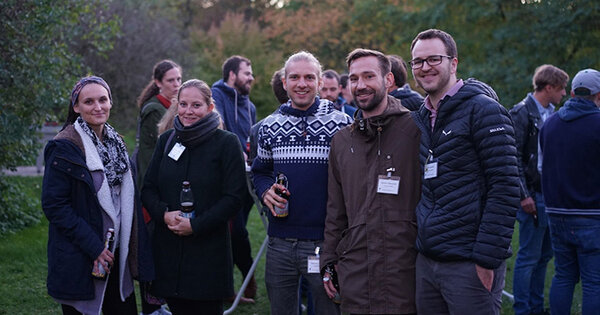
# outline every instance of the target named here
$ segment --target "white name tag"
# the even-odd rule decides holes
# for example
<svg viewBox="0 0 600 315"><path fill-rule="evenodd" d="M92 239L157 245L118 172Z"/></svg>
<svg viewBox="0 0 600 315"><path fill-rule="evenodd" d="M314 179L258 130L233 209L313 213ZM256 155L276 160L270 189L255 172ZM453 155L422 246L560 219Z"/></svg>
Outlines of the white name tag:
<svg viewBox="0 0 600 315"><path fill-rule="evenodd" d="M425 164L424 171L424 179L428 179L437 177L437 173L438 163L437 161L435 162L433 162Z"/></svg>
<svg viewBox="0 0 600 315"><path fill-rule="evenodd" d="M186 148L186 147L179 143L176 143L171 150L168 155L171 158L176 161L180 158L181 154L183 153Z"/></svg>
<svg viewBox="0 0 600 315"><path fill-rule="evenodd" d="M320 267L319 258L316 256L308 256L307 263L307 272L310 273L320 273Z"/></svg>
<svg viewBox="0 0 600 315"><path fill-rule="evenodd" d="M397 195L399 191L400 176L389 176L379 175L378 180L377 193Z"/></svg>

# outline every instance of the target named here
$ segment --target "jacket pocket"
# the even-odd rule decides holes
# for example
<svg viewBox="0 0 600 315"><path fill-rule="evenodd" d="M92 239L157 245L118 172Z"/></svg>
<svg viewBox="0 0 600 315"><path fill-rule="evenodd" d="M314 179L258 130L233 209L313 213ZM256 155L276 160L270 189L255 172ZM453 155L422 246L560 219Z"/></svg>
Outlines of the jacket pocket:
<svg viewBox="0 0 600 315"><path fill-rule="evenodd" d="M354 221L352 225L342 232L342 237L335 250L336 255L342 259L349 249L355 249L357 248L356 244L365 236L360 236L365 233L365 227L366 221L364 216L358 216Z"/></svg>

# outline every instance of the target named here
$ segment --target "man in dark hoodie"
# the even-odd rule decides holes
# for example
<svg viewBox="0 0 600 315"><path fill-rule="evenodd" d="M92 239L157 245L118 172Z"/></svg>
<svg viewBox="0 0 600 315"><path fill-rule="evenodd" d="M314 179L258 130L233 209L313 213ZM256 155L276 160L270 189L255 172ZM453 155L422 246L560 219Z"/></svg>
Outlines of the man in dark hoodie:
<svg viewBox="0 0 600 315"><path fill-rule="evenodd" d="M332 280L338 278L341 297L341 309L352 314L416 314L415 301L416 218L414 210L419 198L421 178L418 158L420 132L407 109L401 105L400 100L388 95L386 90L394 83L389 61L382 52L364 49L356 49L347 56L351 90L359 109L353 124L337 133L333 138L329 157L328 196L325 236L321 258L324 287L330 297L334 297L337 292Z"/></svg>
<svg viewBox="0 0 600 315"><path fill-rule="evenodd" d="M212 92L216 108L222 118L225 129L237 135L245 158L248 159L248 152L247 143L252 125L256 122L256 108L249 98L252 83L254 79L250 60L241 56L234 55L227 59L222 66L223 78L212 85ZM252 197L247 193L241 210L233 220L231 235L232 243L233 259L245 278L249 271L253 262L246 224L249 212L253 204ZM244 294L248 298L253 298L256 293L256 282L253 276Z"/></svg>
<svg viewBox="0 0 600 315"><path fill-rule="evenodd" d="M424 314L499 314L506 267L505 259L511 256L510 245L516 213L520 200L519 181L513 125L507 110L499 104L495 93L488 85L473 79L457 80L458 55L454 39L448 33L435 29L420 32L411 44L412 59L410 65L416 81L428 94L419 110L412 113L421 132L420 161L424 176L422 180L421 198L416 208L418 231L416 245L419 252L416 263L416 295L417 313Z"/></svg>
<svg viewBox="0 0 600 315"><path fill-rule="evenodd" d="M396 98L401 100L403 106L412 111L416 111L423 103L424 98L418 93L412 90L407 82L408 75L405 62L400 56L394 55L387 55L391 65L391 71L394 77L394 84L388 89L388 93Z"/></svg>
<svg viewBox="0 0 600 315"><path fill-rule="evenodd" d="M542 152L542 189L546 204L552 245L555 255L555 272L550 291L550 305L552 314L570 314L574 288L581 277L583 294L582 307L582 314L597 314L600 309L600 275L597 270L600 263L600 168L597 161L600 155L600 72L592 69L586 69L577 73L572 82L571 91L572 97L552 116L545 122L540 132L540 145Z"/></svg>

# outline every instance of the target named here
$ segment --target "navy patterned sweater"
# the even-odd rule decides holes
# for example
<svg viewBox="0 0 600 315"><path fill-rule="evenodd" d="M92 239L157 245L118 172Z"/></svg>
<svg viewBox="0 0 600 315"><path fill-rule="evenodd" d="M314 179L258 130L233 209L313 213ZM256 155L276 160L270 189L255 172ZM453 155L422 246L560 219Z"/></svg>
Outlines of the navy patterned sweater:
<svg viewBox="0 0 600 315"><path fill-rule="evenodd" d="M268 232L270 236L285 238L295 238L307 240L322 240L326 213L328 160L331 140L335 133L351 123L351 118L341 112L334 109L332 103L327 100L321 100L317 97L314 103L305 111L292 108L290 102L282 105L279 110L266 118L259 129L257 157L252 165L253 180L259 197L274 184L276 174L280 172L287 176L289 184L288 189L290 193L289 206L289 216L282 218L273 217L269 214L270 222Z"/></svg>

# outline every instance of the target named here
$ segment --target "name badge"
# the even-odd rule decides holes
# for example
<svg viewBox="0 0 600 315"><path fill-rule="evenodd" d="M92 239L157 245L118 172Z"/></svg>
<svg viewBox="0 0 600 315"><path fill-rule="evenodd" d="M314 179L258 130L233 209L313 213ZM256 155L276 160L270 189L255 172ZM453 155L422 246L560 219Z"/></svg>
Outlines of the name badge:
<svg viewBox="0 0 600 315"><path fill-rule="evenodd" d="M399 176L391 176L379 175L378 178L377 193L385 194L398 195L399 190L400 178Z"/></svg>
<svg viewBox="0 0 600 315"><path fill-rule="evenodd" d="M428 179L437 177L438 162L436 161L434 162L432 162L425 164L424 171L424 179Z"/></svg>
<svg viewBox="0 0 600 315"><path fill-rule="evenodd" d="M319 257L317 256L308 256L307 263L307 272L310 273L320 273L320 266Z"/></svg>
<svg viewBox="0 0 600 315"><path fill-rule="evenodd" d="M171 158L176 161L178 161L179 158L186 148L186 147L179 143L176 143L171 150L168 155Z"/></svg>

